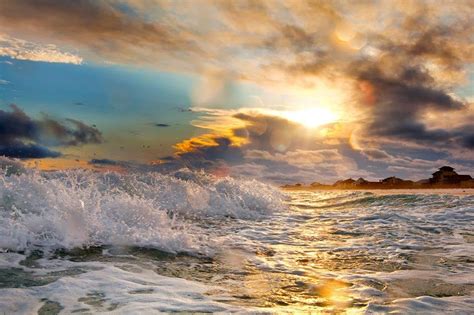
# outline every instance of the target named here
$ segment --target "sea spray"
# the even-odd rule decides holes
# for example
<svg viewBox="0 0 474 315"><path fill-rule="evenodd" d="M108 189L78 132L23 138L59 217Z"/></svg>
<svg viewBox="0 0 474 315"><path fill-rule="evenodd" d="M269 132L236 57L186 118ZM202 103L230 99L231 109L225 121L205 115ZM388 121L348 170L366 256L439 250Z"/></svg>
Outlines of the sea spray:
<svg viewBox="0 0 474 315"><path fill-rule="evenodd" d="M72 170L52 172L43 172L35 170L23 170L19 172L12 172L5 167L0 176L0 249L18 251L40 248L69 248L103 245L122 245L151 247L170 252L199 252L208 247L197 226L192 221L203 219L208 220L225 217L243 219L254 219L283 208L282 195L277 189L255 181L247 181L230 178L216 178L203 172L195 172L184 169L172 174L146 173L120 174L112 172L102 173L86 170Z"/></svg>

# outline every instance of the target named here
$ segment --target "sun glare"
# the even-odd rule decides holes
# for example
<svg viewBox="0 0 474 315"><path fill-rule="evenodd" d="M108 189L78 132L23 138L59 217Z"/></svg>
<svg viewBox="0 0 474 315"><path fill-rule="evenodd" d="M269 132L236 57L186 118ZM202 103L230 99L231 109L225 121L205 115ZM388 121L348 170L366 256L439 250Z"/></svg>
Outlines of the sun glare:
<svg viewBox="0 0 474 315"><path fill-rule="evenodd" d="M285 112L284 117L291 121L301 124L308 128L313 128L333 122L338 121L338 115L334 112L326 108L313 108L307 109L302 110Z"/></svg>

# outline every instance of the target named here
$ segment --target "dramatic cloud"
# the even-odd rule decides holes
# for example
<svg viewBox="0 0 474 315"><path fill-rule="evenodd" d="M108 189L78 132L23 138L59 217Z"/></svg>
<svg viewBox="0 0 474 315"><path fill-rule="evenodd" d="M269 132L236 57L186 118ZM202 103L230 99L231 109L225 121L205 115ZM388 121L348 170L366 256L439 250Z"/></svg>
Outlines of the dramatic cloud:
<svg viewBox="0 0 474 315"><path fill-rule="evenodd" d="M474 26L472 19L474 8L470 0L444 2L395 0L379 1L304 1L300 0L220 1L179 2L134 0L108 1L0 0L0 26L5 34L0 40L0 54L34 60L38 46L28 46L33 39L65 61L69 55L62 55L57 47L76 53L86 60L137 65L152 65L158 69L195 72L204 76L208 86L200 87L192 97L194 106L204 107L208 105L229 109L227 102L233 81L246 81L269 90L285 102L275 104L259 101L253 111L242 111L214 114L207 112L193 125L207 130L205 134L176 143L176 156L163 161L168 165L183 163L205 168L220 168L229 167L229 171L268 173L267 178L274 179L280 175L297 174L297 178L309 178L313 174L328 175L324 168L333 172L365 169L368 176L392 163L393 168L414 167L420 162L451 161L464 165L474 157L473 103L459 90L468 84L474 58ZM311 131L284 115L273 115L261 108L285 111L317 106L324 106L340 113L335 121ZM32 140L49 145L75 145L96 141L92 133L80 133L87 128L71 120L60 124L67 132L49 122L52 131ZM429 152L432 158L417 158L413 150ZM288 99L289 94L302 96ZM455 157L463 155L464 163ZM155 124L163 128L168 124Z"/></svg>
<svg viewBox="0 0 474 315"><path fill-rule="evenodd" d="M410 67L406 65L399 65L398 72L384 73L380 68L374 68L374 65L358 65L354 70L357 74L357 78L370 92L370 102L366 102L370 114L364 127L365 133L372 138L377 137L397 139L407 142L424 143L431 145L438 143L455 142L458 137L462 138L469 135L463 135L448 129L436 128L436 126L430 126L423 122L422 117L426 112L434 113L458 111L465 110L470 105L454 97L446 90L437 86L435 81L427 71L414 67ZM465 145L462 142L457 144Z"/></svg>
<svg viewBox="0 0 474 315"><path fill-rule="evenodd" d="M0 110L0 155L4 155L9 157L26 158L34 158L57 157L62 153L48 149L47 146L76 146L86 144L102 142L102 136L100 131L79 121L71 119L67 119L63 121L58 121L48 116L44 116L38 120L32 118L15 105L10 105L10 111Z"/></svg>
<svg viewBox="0 0 474 315"><path fill-rule="evenodd" d="M19 141L15 141L7 144L0 144L0 156L4 156L16 158L38 158L57 157L62 156L60 152L49 150L48 148L34 144L25 144Z"/></svg>
<svg viewBox="0 0 474 315"><path fill-rule="evenodd" d="M344 155L341 148L348 147L348 143L343 144L339 141L328 141L328 137L322 137L307 130L302 126L281 117L252 112L242 112L231 114L234 123L222 119L223 112L219 110L214 122L206 121L208 125L198 121L196 125L205 126L209 129L213 126L212 133L208 133L186 140L176 145L177 151L176 156L163 159L158 170L183 167L205 169L216 174L240 176L249 176L276 183L305 182L311 182L317 179L326 182L337 179L342 176L373 175L369 173L358 171L358 165L352 158ZM324 130L332 130L338 126L328 125ZM220 120L222 125L217 124Z"/></svg>
<svg viewBox="0 0 474 315"><path fill-rule="evenodd" d="M192 45L185 39L186 35L161 23L146 22L136 17L127 5L120 6L119 2L82 0L74 1L36 0L22 0L16 1L0 0L0 25L5 32L26 34L30 37L40 38L47 42L64 43L82 49L86 55L103 58L108 58L115 62L134 62L140 59L147 63L153 63L157 52L166 51L171 54L193 49ZM15 53L25 58L24 49ZM37 49L32 49L34 56ZM38 18L39 13L43 18ZM12 52L11 57L16 55Z"/></svg>
<svg viewBox="0 0 474 315"><path fill-rule="evenodd" d="M209 112L205 112L205 123L197 121L196 125L205 127L213 132L185 140L177 145L177 155L162 160L162 167L191 167L219 173L256 177L263 180L280 183L302 182L309 183L314 181L329 182L342 178L363 176L373 179L379 179L391 175L403 176L407 178L421 178L432 171L438 165L451 164L462 170L464 165L470 165L468 160L449 159L450 151L442 147L438 154L435 148L418 147L413 149L406 148L403 143L393 144L384 144L382 148L370 147L371 141L363 148L353 148L352 143L352 132L346 132L341 124L330 124L323 126L315 132L281 117L252 112L227 113L237 122L231 123L226 121L219 125L223 114L221 110L214 118Z"/></svg>

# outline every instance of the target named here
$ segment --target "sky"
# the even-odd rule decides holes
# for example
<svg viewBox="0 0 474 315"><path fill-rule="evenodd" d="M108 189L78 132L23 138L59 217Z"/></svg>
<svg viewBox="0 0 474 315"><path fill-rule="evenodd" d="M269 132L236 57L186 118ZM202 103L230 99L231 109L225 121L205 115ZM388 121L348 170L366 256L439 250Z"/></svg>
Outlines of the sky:
<svg viewBox="0 0 474 315"><path fill-rule="evenodd" d="M341 178L358 177L375 180L390 176L412 179L426 178L441 165L451 165L462 173L474 173L474 3L470 1L383 0L379 1L225 0L105 0L99 1L73 0L0 0L0 155L21 159L26 165L43 169L85 168L124 171L167 171L186 167L205 170L219 176L243 176L277 184L322 182L329 183Z"/></svg>

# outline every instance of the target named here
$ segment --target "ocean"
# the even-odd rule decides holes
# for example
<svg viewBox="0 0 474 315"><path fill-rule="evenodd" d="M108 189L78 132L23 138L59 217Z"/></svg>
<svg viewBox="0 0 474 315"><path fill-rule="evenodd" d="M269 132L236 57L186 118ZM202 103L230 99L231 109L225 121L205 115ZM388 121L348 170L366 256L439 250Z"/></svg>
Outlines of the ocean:
<svg viewBox="0 0 474 315"><path fill-rule="evenodd" d="M0 174L0 314L86 314L99 313L122 314L152 314L160 312L379 314L391 313L442 314L472 314L474 307L474 195L437 192L420 193L409 191L403 193L350 191L287 191L252 180L221 178L184 169L167 175L148 173L126 174L93 172L84 170L51 172L16 169Z"/></svg>

